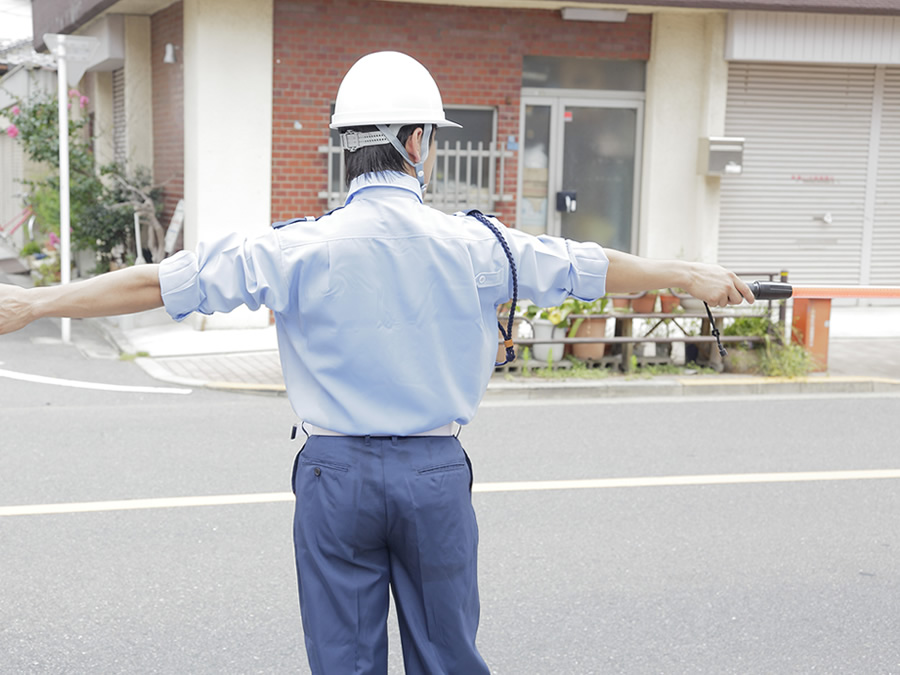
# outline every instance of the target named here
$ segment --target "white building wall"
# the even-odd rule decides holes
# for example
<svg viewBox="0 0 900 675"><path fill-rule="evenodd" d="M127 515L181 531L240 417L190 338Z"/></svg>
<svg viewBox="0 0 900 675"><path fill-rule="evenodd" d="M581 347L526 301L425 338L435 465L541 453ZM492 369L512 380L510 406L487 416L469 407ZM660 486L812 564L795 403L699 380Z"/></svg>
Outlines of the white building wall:
<svg viewBox="0 0 900 675"><path fill-rule="evenodd" d="M265 232L271 221L272 66L273 50L273 0L184 0L184 47L185 169L185 249L194 249L199 241L236 232L249 236ZM236 312L229 315L217 315L203 320L206 327L258 325L268 323L268 312Z"/></svg>
<svg viewBox="0 0 900 675"><path fill-rule="evenodd" d="M648 63L639 248L640 255L710 262L715 261L717 248L719 179L697 174L700 138L723 135L727 86L727 65L723 57L725 26L725 13L680 13L660 12L654 14L651 57Z"/></svg>

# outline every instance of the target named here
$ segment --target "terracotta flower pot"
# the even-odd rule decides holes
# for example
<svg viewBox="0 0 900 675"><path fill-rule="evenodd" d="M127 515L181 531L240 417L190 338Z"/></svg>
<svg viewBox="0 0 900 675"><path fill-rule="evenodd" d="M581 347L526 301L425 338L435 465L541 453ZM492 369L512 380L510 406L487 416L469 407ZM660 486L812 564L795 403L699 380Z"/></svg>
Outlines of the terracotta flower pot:
<svg viewBox="0 0 900 675"><path fill-rule="evenodd" d="M667 294L660 294L660 309L662 313L672 313L674 309L680 305L680 298L672 294L665 293Z"/></svg>
<svg viewBox="0 0 900 675"><path fill-rule="evenodd" d="M582 338L601 338L606 336L606 318L589 317L584 319L576 331L575 337ZM573 355L577 358L584 360L599 360L605 355L606 344L602 343L581 343L572 345Z"/></svg>
<svg viewBox="0 0 900 675"><path fill-rule="evenodd" d="M657 295L648 293L643 296L632 300L631 303L632 308L635 313L653 313L656 303Z"/></svg>

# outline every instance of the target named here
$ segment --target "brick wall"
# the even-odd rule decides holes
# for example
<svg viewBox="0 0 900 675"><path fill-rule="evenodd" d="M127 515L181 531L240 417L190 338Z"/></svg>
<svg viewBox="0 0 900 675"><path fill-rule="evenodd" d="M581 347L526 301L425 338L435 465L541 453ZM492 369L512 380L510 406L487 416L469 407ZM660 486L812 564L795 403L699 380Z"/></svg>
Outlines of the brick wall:
<svg viewBox="0 0 900 675"><path fill-rule="evenodd" d="M327 159L316 150L327 142L331 107L342 76L359 57L369 52L388 49L407 52L427 66L439 84L445 105L487 105L498 109L498 139L519 135L520 98L523 55L571 57L649 59L651 16L630 14L625 24L562 21L559 11L492 9L342 0L275 0L274 34L272 219L321 214L327 206L316 196L327 184ZM516 161L507 163L505 192L515 195L517 182ZM495 210L507 224L514 225L515 203L499 203ZM302 123L302 130L294 130L294 120Z"/></svg>
<svg viewBox="0 0 900 675"><path fill-rule="evenodd" d="M164 194L164 210L161 221L164 226L168 225L178 201L183 198L184 158L183 53L181 48L183 41L183 2L178 2L151 16L152 107L153 112L154 164L154 184L163 186ZM166 43L176 44L176 64L163 63Z"/></svg>

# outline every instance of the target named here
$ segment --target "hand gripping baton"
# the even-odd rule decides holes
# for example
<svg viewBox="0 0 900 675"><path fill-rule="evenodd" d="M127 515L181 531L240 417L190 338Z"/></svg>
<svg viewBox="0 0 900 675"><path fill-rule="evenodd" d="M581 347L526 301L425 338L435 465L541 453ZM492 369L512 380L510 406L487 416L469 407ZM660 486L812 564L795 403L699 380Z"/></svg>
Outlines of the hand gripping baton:
<svg viewBox="0 0 900 675"><path fill-rule="evenodd" d="M754 281L749 284L750 289L756 299L761 300L774 300L791 298L793 294L793 288L791 284L780 282Z"/></svg>
<svg viewBox="0 0 900 675"><path fill-rule="evenodd" d="M781 282L755 281L749 284L750 289L756 300L774 300L791 298L793 294L793 287L789 284ZM704 302L705 307L710 323L712 335L716 338L717 347L720 355L724 358L727 354L727 351L722 344L719 331L714 318L708 304Z"/></svg>

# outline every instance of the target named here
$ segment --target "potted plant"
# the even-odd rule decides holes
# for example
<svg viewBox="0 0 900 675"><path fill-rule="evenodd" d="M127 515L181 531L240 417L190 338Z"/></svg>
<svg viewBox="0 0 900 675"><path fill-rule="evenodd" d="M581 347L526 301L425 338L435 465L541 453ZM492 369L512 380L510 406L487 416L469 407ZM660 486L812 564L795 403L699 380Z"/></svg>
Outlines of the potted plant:
<svg viewBox="0 0 900 675"><path fill-rule="evenodd" d="M569 323L569 314L571 314L571 306L562 305L549 308L540 308L535 305L529 305L524 313L524 317L532 325L534 340L543 340L564 337ZM540 343L532 346L531 351L532 356L535 360L550 363L556 360L561 360L565 351L565 343Z"/></svg>
<svg viewBox="0 0 900 675"><path fill-rule="evenodd" d="M583 301L573 297L567 298L562 305L571 308L569 315L570 326L567 337L572 338L601 338L606 336L606 317L596 316L605 314L609 300L606 296L594 301ZM605 355L606 344L599 343L577 343L572 345L572 353L576 358L584 360L599 360Z"/></svg>
<svg viewBox="0 0 900 675"><path fill-rule="evenodd" d="M705 312L705 307L703 301L694 297L681 288L669 289L678 299L679 305L687 312Z"/></svg>
<svg viewBox="0 0 900 675"><path fill-rule="evenodd" d="M627 295L622 295L614 294L605 296L612 300L613 310L620 311L631 311L631 297Z"/></svg>
<svg viewBox="0 0 900 675"><path fill-rule="evenodd" d="M668 289L659 293L660 303L660 309L661 313L671 313L680 306L681 300L671 289Z"/></svg>
<svg viewBox="0 0 900 675"><path fill-rule="evenodd" d="M654 290L652 291L648 291L631 300L631 307L635 313L652 313L655 309L658 292Z"/></svg>

